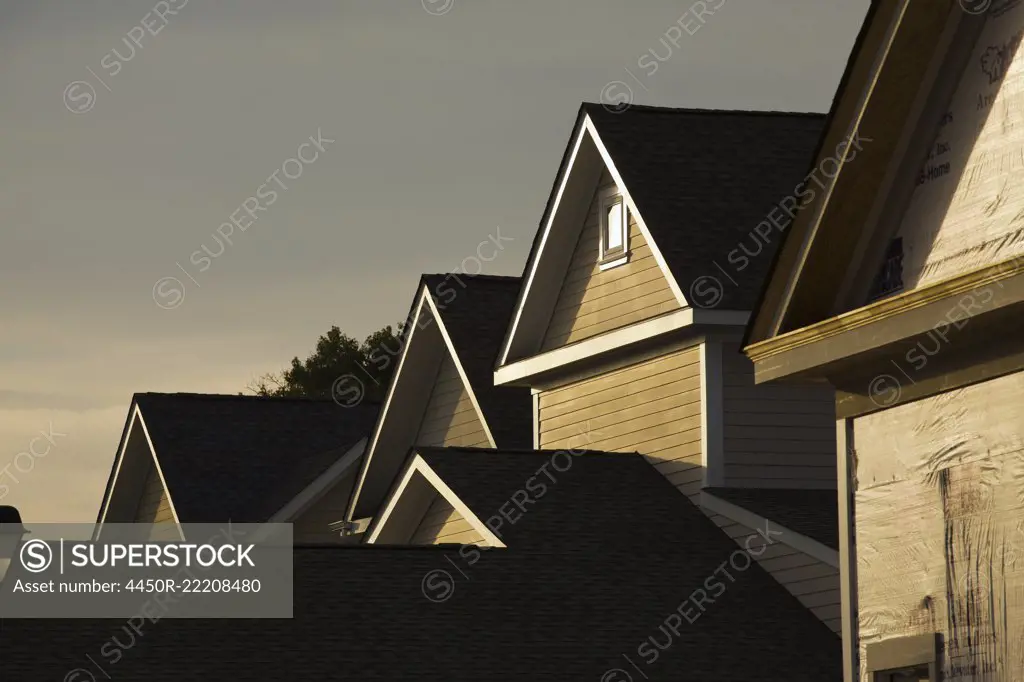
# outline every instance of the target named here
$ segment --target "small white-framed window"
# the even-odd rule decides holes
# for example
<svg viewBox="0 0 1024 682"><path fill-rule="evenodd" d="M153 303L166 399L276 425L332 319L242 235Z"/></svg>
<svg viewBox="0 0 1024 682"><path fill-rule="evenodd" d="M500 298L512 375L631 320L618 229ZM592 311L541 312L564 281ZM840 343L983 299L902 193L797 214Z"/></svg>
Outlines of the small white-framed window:
<svg viewBox="0 0 1024 682"><path fill-rule="evenodd" d="M628 261L628 237L629 233L628 220L628 211L623 196L613 188L601 194L600 201L600 247L599 258L601 270L624 264Z"/></svg>

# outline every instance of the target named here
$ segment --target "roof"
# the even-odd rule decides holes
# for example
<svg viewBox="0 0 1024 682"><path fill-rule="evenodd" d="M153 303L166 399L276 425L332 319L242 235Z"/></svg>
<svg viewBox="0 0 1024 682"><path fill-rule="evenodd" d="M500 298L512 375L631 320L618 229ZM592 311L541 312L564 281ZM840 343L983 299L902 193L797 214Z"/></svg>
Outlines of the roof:
<svg viewBox="0 0 1024 682"><path fill-rule="evenodd" d="M614 668L652 680L771 679L806 682L841 678L840 640L755 563L741 571L730 567L740 548L642 458L631 454L586 453L548 469L556 479L509 531L509 549L461 551L453 546L402 548L372 546L296 548L293 620L174 620L142 624L144 636L128 638L123 620L22 620L5 622L0 645L5 680L12 682L62 676L69 670L94 666L85 656L116 635L127 651L113 644L92 660L109 667L114 648L122 654L113 672L118 680L175 681L185 678L426 680L627 679ZM498 504L555 454L550 452L423 449L421 453L469 505ZM688 599L697 591L706 592L703 612ZM541 543L542 536L560 526L566 531ZM612 486L631 494L608 495Z"/></svg>
<svg viewBox="0 0 1024 682"><path fill-rule="evenodd" d="M785 197L791 196L810 168L825 124L825 115L812 113L681 109L631 105L615 112L603 104L583 103L581 113L589 116L679 286L688 297L693 282L707 275L721 280L723 295L716 308L752 311L780 239L774 227L765 239L752 232ZM743 245L750 251L750 265L741 269L727 259ZM727 276L718 269L727 268Z"/></svg>
<svg viewBox="0 0 1024 682"><path fill-rule="evenodd" d="M811 538L835 550L839 550L838 527L838 499L836 490L786 489L705 488L704 491L779 524L783 527Z"/></svg>
<svg viewBox="0 0 1024 682"><path fill-rule="evenodd" d="M521 282L521 277L484 275L424 274L421 282L432 294L439 313L497 445L509 448L529 448L532 444L532 399L529 388L494 386L493 371L503 338L515 305ZM440 298L438 292L452 290L456 293L450 301Z"/></svg>
<svg viewBox="0 0 1024 682"><path fill-rule="evenodd" d="M577 543L584 539L595 543L590 549L598 553L612 538L642 546L658 546L693 505L642 457L634 453L615 453L581 450L526 450L428 447L414 449L452 490L484 522L504 507L519 515L511 496L527 489L528 479L534 489L528 494L542 503L524 503L524 522L511 524L507 520L499 530L503 541L510 547L548 548L563 541ZM635 520L640 517L650 520L641 526ZM622 496L624 486L630 494Z"/></svg>
<svg viewBox="0 0 1024 682"><path fill-rule="evenodd" d="M180 523L235 522L260 522L268 519L371 431L379 406L366 403L344 408L332 400L179 393L139 393L133 397L142 414Z"/></svg>

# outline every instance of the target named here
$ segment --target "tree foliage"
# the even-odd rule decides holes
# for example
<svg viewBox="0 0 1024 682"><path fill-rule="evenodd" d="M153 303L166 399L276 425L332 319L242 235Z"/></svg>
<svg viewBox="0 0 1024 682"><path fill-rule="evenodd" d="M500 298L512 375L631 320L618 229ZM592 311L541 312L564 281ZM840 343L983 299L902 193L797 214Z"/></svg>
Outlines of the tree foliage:
<svg viewBox="0 0 1024 682"><path fill-rule="evenodd" d="M339 391L351 392L354 385L360 387L360 400L379 401L383 399L395 362L371 361L371 358L393 357L400 351L403 324L389 325L370 335L361 344L335 326L317 340L315 350L303 361L294 356L289 367L277 373L270 373L259 377L249 384L248 389L257 395L268 397L286 397L337 398Z"/></svg>

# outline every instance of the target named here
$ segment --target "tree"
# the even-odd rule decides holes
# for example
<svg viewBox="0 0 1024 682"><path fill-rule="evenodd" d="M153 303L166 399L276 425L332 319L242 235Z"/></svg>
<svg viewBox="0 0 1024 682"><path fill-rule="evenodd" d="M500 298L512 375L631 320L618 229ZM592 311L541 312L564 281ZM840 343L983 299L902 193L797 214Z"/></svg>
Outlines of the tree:
<svg viewBox="0 0 1024 682"><path fill-rule="evenodd" d="M314 352L303 362L294 356L290 367L278 373L265 374L249 384L247 388L257 395L268 397L292 397L333 398L349 407L363 400L378 401L383 400L395 363L376 361L383 357L392 357L400 353L403 324L399 323L395 329L390 325L368 336L361 344L334 326L318 339Z"/></svg>

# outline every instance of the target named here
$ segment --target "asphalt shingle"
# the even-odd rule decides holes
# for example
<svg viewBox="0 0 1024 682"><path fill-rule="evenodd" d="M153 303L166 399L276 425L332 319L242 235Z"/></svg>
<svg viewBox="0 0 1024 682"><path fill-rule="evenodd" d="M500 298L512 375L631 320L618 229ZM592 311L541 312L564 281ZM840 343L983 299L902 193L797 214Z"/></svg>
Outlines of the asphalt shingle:
<svg viewBox="0 0 1024 682"><path fill-rule="evenodd" d="M498 446L508 448L529 448L532 444L532 397L528 388L494 386L493 370L503 337L513 311L520 286L520 277L454 274L423 274L422 282L432 294L442 319ZM455 291L454 297L447 294L448 290Z"/></svg>
<svg viewBox="0 0 1024 682"><path fill-rule="evenodd" d="M181 523L263 522L314 480L362 438L368 436L380 407L366 403L347 408L328 400L178 393L141 393L134 396L143 417Z"/></svg>
<svg viewBox="0 0 1024 682"><path fill-rule="evenodd" d="M836 490L737 488L706 488L706 492L761 516L795 532L805 535L833 549L839 549L838 530L838 502Z"/></svg>
<svg viewBox="0 0 1024 682"><path fill-rule="evenodd" d="M421 453L466 502L483 514L521 488L547 462L554 482L540 474L549 486L507 531L508 549L347 547L296 548L293 620L162 620L143 623L141 636L119 620L5 621L0 643L4 680L64 679L70 670L84 667L101 680L97 665L116 680L239 679L486 680L639 680L816 682L841 678L840 644L835 635L746 555L642 457L627 454L587 453L576 456L539 452L425 449Z"/></svg>

